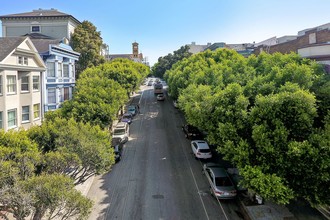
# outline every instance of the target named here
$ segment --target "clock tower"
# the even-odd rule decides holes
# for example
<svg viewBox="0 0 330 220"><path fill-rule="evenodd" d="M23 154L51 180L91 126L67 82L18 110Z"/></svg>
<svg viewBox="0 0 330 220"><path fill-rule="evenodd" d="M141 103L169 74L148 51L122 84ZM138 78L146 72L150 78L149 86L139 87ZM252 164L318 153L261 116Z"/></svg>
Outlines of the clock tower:
<svg viewBox="0 0 330 220"><path fill-rule="evenodd" d="M133 44L132 42L133 54L133 58L138 58L138 44L139 43L135 42Z"/></svg>

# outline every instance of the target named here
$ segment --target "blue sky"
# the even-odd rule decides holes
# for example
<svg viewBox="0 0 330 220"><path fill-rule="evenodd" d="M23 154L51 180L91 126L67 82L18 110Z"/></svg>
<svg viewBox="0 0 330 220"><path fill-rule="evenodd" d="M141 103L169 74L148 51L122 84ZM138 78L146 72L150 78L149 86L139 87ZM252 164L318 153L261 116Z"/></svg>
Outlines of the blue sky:
<svg viewBox="0 0 330 220"><path fill-rule="evenodd" d="M108 44L112 54L132 53L132 43L135 41L139 43L139 49L152 65L156 62L160 56L164 56L186 44L193 42L197 44L203 44L219 42L232 43L246 43L259 42L275 36L280 37L286 35L296 35L298 31L317 26L330 22L330 0L315 0L311 1L303 0L93 0L34 0L30 1L22 0L2 0L0 8L0 15L28 12L38 8L47 9L54 8L60 11L71 15L81 21L87 20L93 23L101 33L104 43Z"/></svg>

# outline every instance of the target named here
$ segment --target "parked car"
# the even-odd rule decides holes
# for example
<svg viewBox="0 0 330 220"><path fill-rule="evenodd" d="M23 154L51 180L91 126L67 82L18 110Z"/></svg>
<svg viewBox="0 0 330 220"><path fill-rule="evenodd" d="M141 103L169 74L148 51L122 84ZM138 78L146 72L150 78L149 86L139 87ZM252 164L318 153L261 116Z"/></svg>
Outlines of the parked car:
<svg viewBox="0 0 330 220"><path fill-rule="evenodd" d="M133 118L132 114L127 112L128 113L123 114L122 119L121 117L121 122L125 122L129 124L131 124Z"/></svg>
<svg viewBox="0 0 330 220"><path fill-rule="evenodd" d="M195 158L204 159L208 159L212 157L212 155L211 151L207 142L202 140L193 140L195 141L191 141L191 146L193 153L195 157Z"/></svg>
<svg viewBox="0 0 330 220"><path fill-rule="evenodd" d="M135 116L137 113L137 107L135 105L131 105L127 107L127 112L132 114L132 116Z"/></svg>
<svg viewBox="0 0 330 220"><path fill-rule="evenodd" d="M182 126L182 129L185 134L185 136L186 138L194 140L203 139L203 134L198 130L199 129L191 125L187 124L186 124Z"/></svg>
<svg viewBox="0 0 330 220"><path fill-rule="evenodd" d="M123 143L128 141L129 133L129 126L128 124L123 122L119 122L113 130L113 133L112 138L117 138Z"/></svg>
<svg viewBox="0 0 330 220"><path fill-rule="evenodd" d="M237 195L237 191L233 183L225 169L219 166L210 165L208 164L204 164L203 167L203 172L206 176L210 185L211 194L220 199L232 199L236 197Z"/></svg>
<svg viewBox="0 0 330 220"><path fill-rule="evenodd" d="M165 95L163 94L158 94L157 97L157 101L164 101L165 99Z"/></svg>
<svg viewBox="0 0 330 220"><path fill-rule="evenodd" d="M116 138L113 138L112 141L111 145L114 149L115 157L115 161L116 163L120 161L122 156L123 146L123 144L120 139Z"/></svg>

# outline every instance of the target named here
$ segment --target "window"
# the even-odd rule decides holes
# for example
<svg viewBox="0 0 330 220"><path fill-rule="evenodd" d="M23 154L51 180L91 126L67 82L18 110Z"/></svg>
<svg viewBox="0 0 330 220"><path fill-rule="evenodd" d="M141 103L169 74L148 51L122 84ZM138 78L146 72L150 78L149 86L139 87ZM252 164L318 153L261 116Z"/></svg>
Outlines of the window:
<svg viewBox="0 0 330 220"><path fill-rule="evenodd" d="M65 87L64 90L64 101L67 100L69 100L69 87Z"/></svg>
<svg viewBox="0 0 330 220"><path fill-rule="evenodd" d="M73 78L75 77L74 70L75 66L71 64L71 73L70 77L74 77Z"/></svg>
<svg viewBox="0 0 330 220"><path fill-rule="evenodd" d="M63 77L69 77L69 65L67 64L63 64Z"/></svg>
<svg viewBox="0 0 330 220"><path fill-rule="evenodd" d="M10 93L16 93L16 76L10 75L8 76L7 77L7 92Z"/></svg>
<svg viewBox="0 0 330 220"><path fill-rule="evenodd" d="M48 104L52 103L56 103L56 89L54 88L49 88L48 91Z"/></svg>
<svg viewBox="0 0 330 220"><path fill-rule="evenodd" d="M25 76L21 77L21 92L28 92L29 90L29 76Z"/></svg>
<svg viewBox="0 0 330 220"><path fill-rule="evenodd" d="M2 112L0 112L0 129L4 128L3 127L3 121L2 116Z"/></svg>
<svg viewBox="0 0 330 220"><path fill-rule="evenodd" d="M47 76L50 77L55 77L55 63L53 62L48 62L47 65Z"/></svg>
<svg viewBox="0 0 330 220"><path fill-rule="evenodd" d="M26 57L19 56L18 59L18 64L23 65L28 65L28 58Z"/></svg>
<svg viewBox="0 0 330 220"><path fill-rule="evenodd" d="M13 110L8 110L8 128L12 128L17 126L17 116L16 118L17 110L15 109L11 109Z"/></svg>
<svg viewBox="0 0 330 220"><path fill-rule="evenodd" d="M31 32L40 32L40 26L32 26L31 28Z"/></svg>
<svg viewBox="0 0 330 220"><path fill-rule="evenodd" d="M34 119L36 119L40 118L40 104L35 104L33 105L34 115Z"/></svg>
<svg viewBox="0 0 330 220"><path fill-rule="evenodd" d="M0 76L0 95L2 95L2 76Z"/></svg>
<svg viewBox="0 0 330 220"><path fill-rule="evenodd" d="M62 77L62 63L58 63L58 77Z"/></svg>
<svg viewBox="0 0 330 220"><path fill-rule="evenodd" d="M23 106L22 109L22 122L29 122L30 120L29 115L30 117L29 113L30 111L29 106Z"/></svg>
<svg viewBox="0 0 330 220"><path fill-rule="evenodd" d="M39 89L39 81L40 77L38 76L33 76L33 89L34 91L38 91Z"/></svg>

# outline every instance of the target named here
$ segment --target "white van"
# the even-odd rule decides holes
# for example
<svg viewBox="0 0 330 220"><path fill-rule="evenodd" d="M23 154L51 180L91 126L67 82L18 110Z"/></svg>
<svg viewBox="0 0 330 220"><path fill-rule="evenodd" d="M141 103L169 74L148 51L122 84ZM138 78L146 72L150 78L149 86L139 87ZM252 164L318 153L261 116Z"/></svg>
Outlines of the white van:
<svg viewBox="0 0 330 220"><path fill-rule="evenodd" d="M121 142L126 142L128 141L129 133L129 125L127 123L123 122L119 122L114 129L113 132L112 138L115 139L117 138L120 139Z"/></svg>

